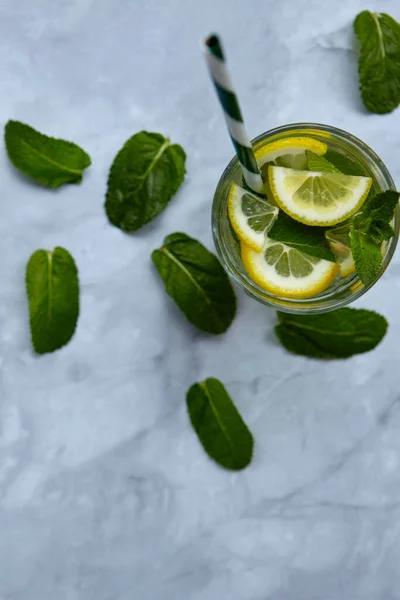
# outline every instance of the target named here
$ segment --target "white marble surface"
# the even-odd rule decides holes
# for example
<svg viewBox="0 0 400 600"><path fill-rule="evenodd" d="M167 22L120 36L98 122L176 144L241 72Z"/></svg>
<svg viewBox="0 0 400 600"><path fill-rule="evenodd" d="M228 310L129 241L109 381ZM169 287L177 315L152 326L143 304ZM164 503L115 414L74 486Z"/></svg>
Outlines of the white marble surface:
<svg viewBox="0 0 400 600"><path fill-rule="evenodd" d="M0 123L15 117L51 134L76 141L92 155L93 165L80 186L68 186L56 192L41 189L18 176L1 152L0 287L0 600L400 600L400 389L399 344L400 253L380 282L358 305L379 310L391 321L388 336L375 352L343 362L316 362L288 355L277 343L272 332L275 315L239 292L239 315L228 333L218 338L203 336L187 324L165 294L148 256L171 231L182 230L211 246L210 205L214 187L232 151L199 48L199 40L213 29L223 34L251 136L282 123L310 120L332 124L351 131L375 148L399 183L400 109L387 117L368 115L359 100L351 20L364 7L388 12L400 19L399 0L333 2L329 0L201 0L0 0ZM184 186L162 216L135 236L124 235L106 221L103 205L108 168L117 150L131 134L144 128L165 133L188 150L188 173ZM24 286L25 263L35 248L68 247L78 263L81 282L81 314L76 335L66 349L36 358L30 347ZM190 426L185 407L185 392L191 383L212 375L223 379L254 434L256 443L253 465L239 475L226 472L208 460Z"/></svg>

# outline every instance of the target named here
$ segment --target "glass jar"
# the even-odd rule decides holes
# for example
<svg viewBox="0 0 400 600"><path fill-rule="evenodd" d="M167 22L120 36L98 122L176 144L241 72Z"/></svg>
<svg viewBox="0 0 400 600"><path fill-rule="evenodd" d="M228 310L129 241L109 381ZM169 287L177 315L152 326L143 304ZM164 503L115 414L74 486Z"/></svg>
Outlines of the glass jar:
<svg viewBox="0 0 400 600"><path fill-rule="evenodd" d="M400 225L400 209L397 207L392 225L396 235L382 245L383 262L379 274L369 285L363 285L356 272L345 278L338 277L328 288L318 295L308 299L292 299L277 296L266 291L253 282L246 272L242 263L239 242L230 224L228 214L228 195L232 182L243 186L242 171L236 156L230 162L223 173L215 191L212 210L212 228L215 245L220 259L225 269L248 295L266 305L288 313L307 314L326 312L340 308L359 298L374 285L383 274L391 261L398 241ZM385 165L372 149L360 140L347 132L331 126L311 123L299 123L279 127L258 136L252 143L255 151L268 143L292 136L310 137L326 143L329 149L344 153L361 167L365 174L373 179L373 189L376 193L396 188L392 179Z"/></svg>

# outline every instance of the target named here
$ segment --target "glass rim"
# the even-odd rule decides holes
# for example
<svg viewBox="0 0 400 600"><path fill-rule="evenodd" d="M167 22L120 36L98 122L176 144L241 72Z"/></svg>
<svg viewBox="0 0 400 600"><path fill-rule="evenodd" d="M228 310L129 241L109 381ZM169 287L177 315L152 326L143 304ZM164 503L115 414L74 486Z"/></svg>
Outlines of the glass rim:
<svg viewBox="0 0 400 600"><path fill-rule="evenodd" d="M246 293L263 304L288 313L306 314L327 312L348 305L362 296L381 278L391 261L397 245L400 229L400 205L396 209L394 219L395 235L387 243L380 271L374 280L367 285L363 284L359 278L349 280L340 287L327 294L304 299L293 299L275 295L264 290L251 280L249 276L240 272L235 265L230 252L220 234L218 224L221 214L221 205L224 201L224 195L221 191L231 177L231 173L239 166L238 159L234 156L224 170L218 182L214 196L212 210L212 232L217 253L226 271ZM355 148L361 157L378 168L387 189L396 189L394 182L386 166L377 154L364 142L349 132L330 125L306 122L288 124L277 127L262 133L251 141L254 149L268 138L284 133L296 131L299 136L299 130L316 130L325 134L327 139L331 133L338 138L343 138ZM358 287L347 298L340 295L349 290L354 286Z"/></svg>

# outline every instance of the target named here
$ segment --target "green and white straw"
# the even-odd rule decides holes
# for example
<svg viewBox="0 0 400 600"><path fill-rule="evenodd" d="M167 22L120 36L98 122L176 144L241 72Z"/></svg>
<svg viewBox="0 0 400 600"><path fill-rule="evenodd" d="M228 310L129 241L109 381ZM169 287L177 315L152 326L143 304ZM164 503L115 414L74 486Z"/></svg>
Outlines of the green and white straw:
<svg viewBox="0 0 400 600"><path fill-rule="evenodd" d="M221 104L223 109L225 118L232 141L236 151L237 156L242 168L244 178L249 187L258 193L262 193L263 189L263 182L252 147L250 139L245 128L237 97L234 91L229 72L226 65L224 56L219 38L215 35L211 35L205 41L205 54L210 72Z"/></svg>

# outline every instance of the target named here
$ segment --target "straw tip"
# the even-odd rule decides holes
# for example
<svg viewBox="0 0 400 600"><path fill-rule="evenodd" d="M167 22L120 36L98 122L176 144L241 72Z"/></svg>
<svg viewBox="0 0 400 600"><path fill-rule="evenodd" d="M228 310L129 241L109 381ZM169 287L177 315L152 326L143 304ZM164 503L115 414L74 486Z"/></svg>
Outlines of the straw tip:
<svg viewBox="0 0 400 600"><path fill-rule="evenodd" d="M207 36L204 43L208 50L213 54L219 58L223 60L224 59L224 55L223 55L221 43L218 35L216 34L209 34L211 35Z"/></svg>
<svg viewBox="0 0 400 600"><path fill-rule="evenodd" d="M208 47L212 47L219 44L219 38L217 34L213 33L212 33L205 38L205 43Z"/></svg>

